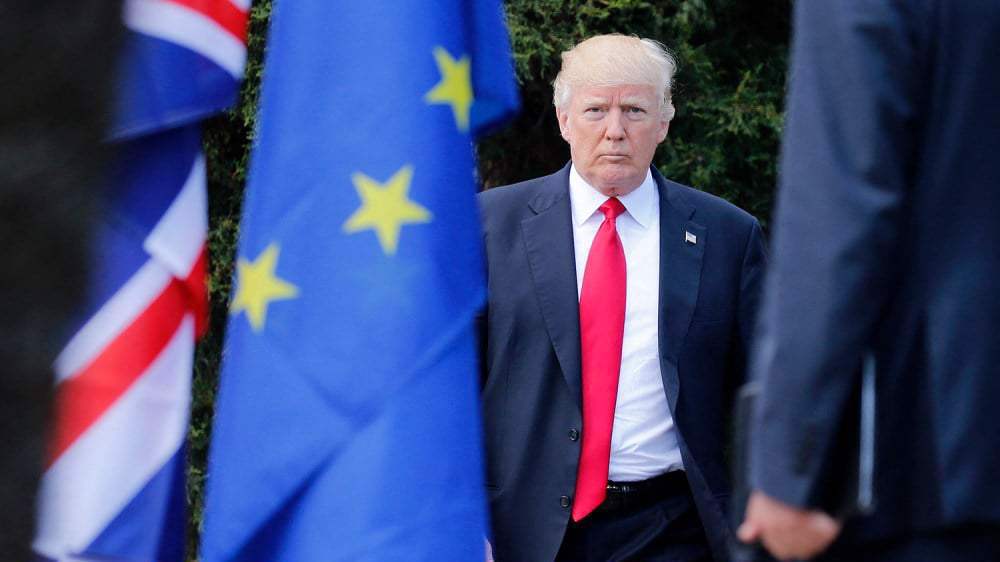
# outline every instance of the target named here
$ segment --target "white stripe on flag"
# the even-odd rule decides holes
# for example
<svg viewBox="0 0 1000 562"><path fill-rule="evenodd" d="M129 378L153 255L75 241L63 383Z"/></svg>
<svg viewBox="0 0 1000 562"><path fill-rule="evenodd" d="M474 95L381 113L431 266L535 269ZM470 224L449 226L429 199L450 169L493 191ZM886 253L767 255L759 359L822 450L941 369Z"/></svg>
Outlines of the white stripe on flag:
<svg viewBox="0 0 1000 562"><path fill-rule="evenodd" d="M124 23L134 31L172 42L196 52L214 62L231 74L237 80L242 79L246 53L245 45L211 19L195 11L178 4L163 0L127 0L124 11Z"/></svg>
<svg viewBox="0 0 1000 562"><path fill-rule="evenodd" d="M144 249L151 255L159 259L178 279L185 279L190 273L201 253L206 237L207 228L206 173L204 156L199 153L193 164L182 189L144 242Z"/></svg>
<svg viewBox="0 0 1000 562"><path fill-rule="evenodd" d="M141 314L145 311L153 300L159 296L171 281L172 277L163 266L150 259L97 311L72 338L56 359L54 366L57 384L76 375L88 365Z"/></svg>
<svg viewBox="0 0 1000 562"><path fill-rule="evenodd" d="M171 340L147 370L123 396L61 456L43 476L39 497L39 525L34 546L41 555L57 558L86 548L181 447L187 431L190 386L195 338L193 317L189 314L184 319Z"/></svg>

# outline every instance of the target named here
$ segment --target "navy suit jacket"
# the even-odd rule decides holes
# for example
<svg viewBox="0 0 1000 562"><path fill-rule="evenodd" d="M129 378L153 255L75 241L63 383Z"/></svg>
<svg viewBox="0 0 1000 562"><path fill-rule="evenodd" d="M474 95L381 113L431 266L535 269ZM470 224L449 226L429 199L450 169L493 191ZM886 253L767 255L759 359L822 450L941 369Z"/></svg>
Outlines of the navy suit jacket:
<svg viewBox="0 0 1000 562"><path fill-rule="evenodd" d="M768 277L755 375L763 381L752 454L752 483L778 499L800 506L814 506L823 493L825 474L844 472L847 459L835 453L838 427L859 382L858 367L867 352L876 359L875 513L845 528L844 542L858 542L971 523L1000 524L1000 114L1000 3L993 0L909 0L892 2L798 2L780 190L774 227L772 270Z"/></svg>
<svg viewBox="0 0 1000 562"><path fill-rule="evenodd" d="M480 193L488 268L488 308L485 315L484 407L489 492L492 512L494 553L498 562L541 562L554 560L570 517L569 502L574 492L580 442L575 433L582 429L581 394L581 361L577 287L567 166L556 174ZM682 458L705 530L718 560L726 560L725 544L732 537L726 516L730 487L725 451L734 393L744 379L747 350L764 266L764 245L759 225L751 215L716 197L665 179L653 169L660 199L661 227L659 338L662 376L667 399L680 436ZM696 243L687 243L685 232L695 235Z"/></svg>

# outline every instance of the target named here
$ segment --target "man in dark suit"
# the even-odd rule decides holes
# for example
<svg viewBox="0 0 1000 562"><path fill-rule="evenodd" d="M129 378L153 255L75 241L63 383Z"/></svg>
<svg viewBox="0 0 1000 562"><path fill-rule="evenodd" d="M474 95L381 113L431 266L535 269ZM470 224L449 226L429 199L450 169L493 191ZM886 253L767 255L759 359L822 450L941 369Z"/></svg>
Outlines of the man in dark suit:
<svg viewBox="0 0 1000 562"><path fill-rule="evenodd" d="M838 534L841 524L817 509L831 479L846 472L850 461L832 452L859 384L859 367L868 353L875 361L874 513L848 521L825 559L858 562L871 560L1000 561L1000 374L1000 63L1000 3L971 0L912 0L905 2L796 2L796 25L785 141L775 228L773 271L769 274L754 373L763 383L753 431L751 483L758 489L749 502L741 538L762 541L778 558L808 558L822 551Z"/></svg>
<svg viewBox="0 0 1000 562"><path fill-rule="evenodd" d="M762 234L755 218L719 198L667 180L650 166L656 146L665 138L673 110L669 88L676 65L668 53L655 41L617 35L590 38L564 54L554 98L561 133L570 146L572 162L555 174L480 194L488 262L484 402L494 553L498 562L724 560L731 533L725 517L730 489L724 449L735 389L741 384L764 260Z"/></svg>
<svg viewBox="0 0 1000 562"><path fill-rule="evenodd" d="M69 325L84 301L91 239L109 147L102 142L114 104L113 80L122 28L121 19L122 2L99 0L38 2L31 0L4 1L0 21L0 53L5 75L0 102L0 247L4 248L0 272L0 482L0 559L14 561L35 560L30 544L35 534L37 487L47 454L47 436L54 381L52 366L68 334Z"/></svg>

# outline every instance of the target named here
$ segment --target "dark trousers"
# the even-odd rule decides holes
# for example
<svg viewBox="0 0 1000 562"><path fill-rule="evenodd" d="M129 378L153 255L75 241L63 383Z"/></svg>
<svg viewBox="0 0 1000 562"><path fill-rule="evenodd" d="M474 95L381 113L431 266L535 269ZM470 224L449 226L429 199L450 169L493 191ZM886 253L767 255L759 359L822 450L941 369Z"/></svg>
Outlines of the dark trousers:
<svg viewBox="0 0 1000 562"><path fill-rule="evenodd" d="M902 538L848 547L842 547L816 559L816 562L1000 562L1000 526L967 526L933 532L928 532Z"/></svg>
<svg viewBox="0 0 1000 562"><path fill-rule="evenodd" d="M665 490L659 490L653 497L631 498L621 501L622 497L610 492L604 504L580 522L570 522L555 562L712 562L712 557L695 504L682 473L677 473L680 485L671 485Z"/></svg>

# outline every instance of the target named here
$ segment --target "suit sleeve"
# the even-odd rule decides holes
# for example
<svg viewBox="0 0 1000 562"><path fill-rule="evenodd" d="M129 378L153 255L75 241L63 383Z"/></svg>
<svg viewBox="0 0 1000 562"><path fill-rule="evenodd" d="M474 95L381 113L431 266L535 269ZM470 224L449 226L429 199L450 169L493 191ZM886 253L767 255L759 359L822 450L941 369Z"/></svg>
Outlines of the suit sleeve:
<svg viewBox="0 0 1000 562"><path fill-rule="evenodd" d="M763 290L763 279L766 267L767 257L765 239L759 223L756 219L752 219L745 235L742 262L740 269L735 312L735 323L733 329L733 338L726 372L726 391L730 400L734 400L739 389L746 381L747 377L750 351L756 326L756 319ZM728 442L733 443L736 435L728 434ZM737 429L730 424L730 430Z"/></svg>
<svg viewBox="0 0 1000 562"><path fill-rule="evenodd" d="M485 301L475 317L474 322L477 340L479 375L480 391L485 387L488 377L489 327L488 321L489 313L489 302L490 296L488 292ZM479 206L480 220L482 231L482 244L484 277L487 281L487 292L489 288L489 273L488 240L482 193L477 195L477 202Z"/></svg>
<svg viewBox="0 0 1000 562"><path fill-rule="evenodd" d="M760 225L755 218L752 224L745 251L742 267L740 285L738 331L739 329L739 344L744 356L751 347L756 324L756 320L763 289L763 279L767 262L767 255L765 241ZM739 375L739 385L743 382L743 371Z"/></svg>
<svg viewBox="0 0 1000 562"><path fill-rule="evenodd" d="M858 368L894 282L911 167L913 162L919 69L910 13L903 13L920 3L847 1L841 2L797 2L787 112L770 272L766 284L751 373L763 386L751 434L751 486L792 505L815 507L819 497L818 480L826 467L843 410L857 382Z"/></svg>

